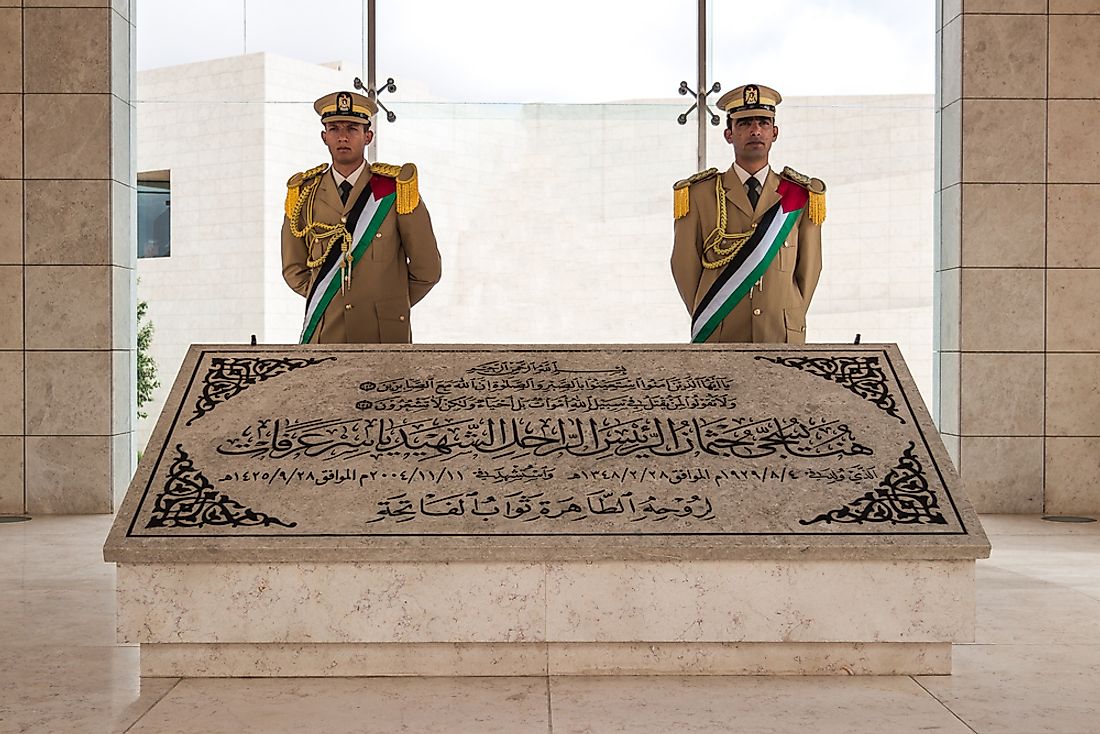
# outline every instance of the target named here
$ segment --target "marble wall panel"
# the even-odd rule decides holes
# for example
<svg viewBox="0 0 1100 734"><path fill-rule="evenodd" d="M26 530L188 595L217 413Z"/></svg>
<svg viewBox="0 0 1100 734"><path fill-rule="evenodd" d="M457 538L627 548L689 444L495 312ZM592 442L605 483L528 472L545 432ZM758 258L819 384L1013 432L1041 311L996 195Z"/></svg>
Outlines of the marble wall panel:
<svg viewBox="0 0 1100 734"><path fill-rule="evenodd" d="M939 431L959 435L961 370L961 355L957 352L940 352L938 357L939 361L940 388Z"/></svg>
<svg viewBox="0 0 1100 734"><path fill-rule="evenodd" d="M47 180L26 181L26 262L31 264L74 265L108 264L110 256L110 230L104 224L110 221L110 182L105 180Z"/></svg>
<svg viewBox="0 0 1100 734"><path fill-rule="evenodd" d="M1052 14L1100 14L1100 0L1049 0L1049 12Z"/></svg>
<svg viewBox="0 0 1100 734"><path fill-rule="evenodd" d="M938 289L938 320L936 325L938 329L938 348L945 351L958 351L960 347L960 331L962 314L961 309L961 269L955 269L938 272L934 281Z"/></svg>
<svg viewBox="0 0 1100 734"><path fill-rule="evenodd" d="M1043 354L963 353L961 357L961 399L960 435L965 436L1039 436L1043 434L1044 385ZM966 472L965 459L961 471Z"/></svg>
<svg viewBox="0 0 1100 734"><path fill-rule="evenodd" d="M29 93L109 93L111 89L109 11L105 8L43 7L23 10L26 37L35 41L27 44L25 51L25 91Z"/></svg>
<svg viewBox="0 0 1100 734"><path fill-rule="evenodd" d="M1100 269L1050 269L1047 274L1047 311L1046 328L1049 351L1071 351L1100 352Z"/></svg>
<svg viewBox="0 0 1100 734"><path fill-rule="evenodd" d="M110 194L111 214L110 263L116 266L131 269L136 269L136 188L112 180Z"/></svg>
<svg viewBox="0 0 1100 734"><path fill-rule="evenodd" d="M1044 14L1047 10L1047 0L961 0L961 12L970 13L999 14Z"/></svg>
<svg viewBox="0 0 1100 734"><path fill-rule="evenodd" d="M114 0L23 0L23 6L30 8L34 7L51 8L61 6L67 8L101 8L112 7Z"/></svg>
<svg viewBox="0 0 1100 734"><path fill-rule="evenodd" d="M6 436L0 435L0 514L21 514L25 511L24 492L24 438L20 436Z"/></svg>
<svg viewBox="0 0 1100 734"><path fill-rule="evenodd" d="M940 113L941 134L938 160L940 176L940 185L945 188L961 183L962 179L963 101L959 100L945 105Z"/></svg>
<svg viewBox="0 0 1100 734"><path fill-rule="evenodd" d="M119 507L133 475L136 461L136 455L132 431L128 431L110 436L111 464L110 485L109 499L111 503L111 512Z"/></svg>
<svg viewBox="0 0 1100 734"><path fill-rule="evenodd" d="M961 199L961 264L966 267L1044 267L1045 209L1045 192L1042 184L963 184Z"/></svg>
<svg viewBox="0 0 1100 734"><path fill-rule="evenodd" d="M0 230L0 266L12 264L17 265L23 263L23 246L24 216L23 201L24 183L20 180L10 180L0 179L0 218L5 224Z"/></svg>
<svg viewBox="0 0 1100 734"><path fill-rule="evenodd" d="M1100 249L1097 245L1096 233L1100 231L1100 183L1094 184L1070 184L1052 185L1047 187L1048 218L1046 228L1048 266L1054 268L1100 268Z"/></svg>
<svg viewBox="0 0 1100 734"><path fill-rule="evenodd" d="M136 117L135 109L130 105L116 96L112 96L110 104L110 132L112 142L110 176L116 181L132 186L136 186L136 159L132 151L132 145L133 123Z"/></svg>
<svg viewBox="0 0 1100 734"><path fill-rule="evenodd" d="M961 218L963 185L956 184L938 192L940 207L939 225L940 229L938 270L946 270L960 267L962 254L962 222Z"/></svg>
<svg viewBox="0 0 1100 734"><path fill-rule="evenodd" d="M1100 506L1100 437L1084 437L1080 438L1046 438L1046 490L1044 511L1051 514L1089 514L1097 512L1096 508Z"/></svg>
<svg viewBox="0 0 1100 734"><path fill-rule="evenodd" d="M956 19L963 11L963 0L943 0L943 6L941 9L941 21L945 24L949 23ZM957 63L958 59L955 55L951 57Z"/></svg>
<svg viewBox="0 0 1100 734"><path fill-rule="evenodd" d="M110 351L28 351L26 355L26 432L32 436L106 436L112 433L112 405L111 401L112 363ZM109 482L96 484L89 481L89 486L99 487L105 499ZM110 451L105 451L103 461L109 463Z"/></svg>
<svg viewBox="0 0 1100 734"><path fill-rule="evenodd" d="M939 93L943 99L943 105L949 105L953 102L963 98L963 64L959 63L963 52L963 18L959 17L945 24L941 41L943 45L944 62L941 69Z"/></svg>
<svg viewBox="0 0 1100 734"><path fill-rule="evenodd" d="M113 350L109 352L111 363L111 386L112 408L110 419L110 430L113 435L128 434L132 431L132 424L136 407L136 350ZM128 482L129 475L125 478Z"/></svg>
<svg viewBox="0 0 1100 734"><path fill-rule="evenodd" d="M1049 101L1048 158L1048 174L1050 183L1100 183L1100 136L1096 135L1096 122L1100 117L1100 99L1064 100Z"/></svg>
<svg viewBox="0 0 1100 734"><path fill-rule="evenodd" d="M111 289L111 323L112 331L111 344L117 350L136 350L136 306L134 285L136 280L135 271L120 267L110 267ZM170 376L164 376L170 380Z"/></svg>
<svg viewBox="0 0 1100 734"><path fill-rule="evenodd" d="M23 110L21 94L0 94L0 179L20 179L23 175Z"/></svg>
<svg viewBox="0 0 1100 734"><path fill-rule="evenodd" d="M1044 453L1043 437L985 437L963 436L960 443L963 485L975 504L990 513L1038 513L1043 511Z"/></svg>
<svg viewBox="0 0 1100 734"><path fill-rule="evenodd" d="M1047 20L1046 15L965 15L960 19L963 26L963 39L981 38L979 42L966 42L962 48L962 93L969 98L1042 98L1046 96Z"/></svg>
<svg viewBox="0 0 1100 734"><path fill-rule="evenodd" d="M1046 102L1042 100L1017 100L963 99L962 104L962 176L966 183L1027 183L1044 181L1046 156ZM1012 156L1005 155L1006 146L1011 140ZM945 150L952 150L945 145Z"/></svg>
<svg viewBox="0 0 1100 734"><path fill-rule="evenodd" d="M944 440L944 446L947 450L947 456L952 457L952 462L955 466L955 471L959 471L959 454L964 445L961 445L961 437L953 434L942 434L938 436ZM981 505L975 503L975 507L981 507Z"/></svg>
<svg viewBox="0 0 1100 734"><path fill-rule="evenodd" d="M25 312L26 344L29 349L108 349L111 345L111 268L107 266L35 266L25 268L26 289Z"/></svg>
<svg viewBox="0 0 1100 734"><path fill-rule="evenodd" d="M60 179L104 179L110 177L111 129L110 122L111 94L24 94L25 116L25 143L26 177L31 178ZM74 127L73 120L81 120L79 129Z"/></svg>
<svg viewBox="0 0 1100 734"><path fill-rule="evenodd" d="M111 91L126 101L135 98L130 93L130 32L132 27L127 19L127 13L114 10L109 15L108 22L111 26Z"/></svg>
<svg viewBox="0 0 1100 734"><path fill-rule="evenodd" d="M1100 77L1095 73L1100 66L1100 45L1095 40L1100 37L1100 14L1091 16L1071 15L1051 15L1050 20L1050 62L1049 75L1050 97L1055 98L1100 98Z"/></svg>
<svg viewBox="0 0 1100 734"><path fill-rule="evenodd" d="M23 78L22 11L18 8L1 8L0 13L0 93L17 93L23 91Z"/></svg>
<svg viewBox="0 0 1100 734"><path fill-rule="evenodd" d="M23 381L24 377L23 360L23 352L16 350L0 351L0 436L21 436L23 432L24 410Z"/></svg>
<svg viewBox="0 0 1100 734"><path fill-rule="evenodd" d="M26 436L26 507L29 514L87 514L112 512L111 499L105 488L110 487L111 455L111 436L68 435L64 436Z"/></svg>
<svg viewBox="0 0 1100 734"><path fill-rule="evenodd" d="M23 322L23 307L24 295L23 268L13 265L0 265L0 349L21 349L24 343Z"/></svg>
<svg viewBox="0 0 1100 734"><path fill-rule="evenodd" d="M1041 269L979 268L963 268L960 277L961 295L960 349L967 351L1042 351L1044 347L1044 273Z"/></svg>
<svg viewBox="0 0 1100 734"><path fill-rule="evenodd" d="M1046 425L1047 436L1100 436L1100 378L1100 353L1084 354L1052 354L1047 354Z"/></svg>

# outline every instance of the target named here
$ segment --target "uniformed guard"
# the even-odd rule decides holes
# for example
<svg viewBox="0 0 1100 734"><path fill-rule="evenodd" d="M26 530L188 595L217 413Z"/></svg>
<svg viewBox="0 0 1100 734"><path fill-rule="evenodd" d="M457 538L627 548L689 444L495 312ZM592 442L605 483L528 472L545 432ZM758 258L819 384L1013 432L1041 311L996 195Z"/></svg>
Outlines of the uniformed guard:
<svg viewBox="0 0 1100 734"><path fill-rule="evenodd" d="M691 342L768 342L798 344L805 343L807 311L821 271L821 225L825 217L824 183L787 168L778 174L769 166L769 152L779 133L774 113L781 100L780 93L763 85L747 84L722 95L717 105L728 113L725 139L733 146L735 162L724 174L713 168L674 184L675 237L671 263L673 277L692 319Z"/></svg>
<svg viewBox="0 0 1100 734"><path fill-rule="evenodd" d="M300 343L411 343L410 309L441 279L440 257L427 208L419 196L416 166L410 163L400 166L366 162L365 149L374 135L370 125L378 106L365 95L342 91L320 98L314 105L323 125L321 136L333 161L292 176L287 184L286 213L282 230L283 277L292 289L307 299Z"/></svg>

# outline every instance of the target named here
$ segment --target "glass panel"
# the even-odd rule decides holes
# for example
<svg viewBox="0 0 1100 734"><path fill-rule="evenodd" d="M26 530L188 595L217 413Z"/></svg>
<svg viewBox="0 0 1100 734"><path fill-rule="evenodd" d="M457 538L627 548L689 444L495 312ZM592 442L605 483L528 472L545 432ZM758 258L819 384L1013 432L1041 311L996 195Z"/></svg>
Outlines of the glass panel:
<svg viewBox="0 0 1100 734"><path fill-rule="evenodd" d="M185 4L174 0L133 0L136 4L137 36L136 56L138 70L149 69L233 56L244 53L244 4L242 0L189 0Z"/></svg>
<svg viewBox="0 0 1100 734"><path fill-rule="evenodd" d="M137 227L138 247L137 251L139 259L169 257L171 253L171 229L170 184L166 182L147 182L139 181L137 192Z"/></svg>
<svg viewBox="0 0 1100 734"><path fill-rule="evenodd" d="M413 335L417 342L688 342L688 317L668 270L672 239L672 184L696 170L694 114L683 127L675 120L693 101L675 94L680 81L696 86L696 0L519 3L500 0L378 2L378 78L395 77L399 91L381 97L399 118L375 123L378 159L390 163L416 162L443 258L443 281L413 311ZM178 3L167 0L135 0L138 4L138 160L141 170L170 169L178 205L171 259L140 264L139 297L149 299L158 320L157 358L171 375L191 342L296 342L304 303L282 280L279 242L287 177L328 160L313 100L365 76L364 0L336 0L315 11L285 0ZM773 161L824 179L830 188L823 277L809 314L812 341L900 341L923 389L931 372L932 3L915 0L881 6L862 0L813 3L782 0L764 5L712 0L713 72L725 91L755 75L785 94ZM718 127L709 128L708 165L726 169L733 154Z"/></svg>
<svg viewBox="0 0 1100 734"><path fill-rule="evenodd" d="M785 165L826 182L828 215L822 231L824 269L808 315L807 332L812 342L848 343L859 333L863 342L897 342L927 402L932 399L934 119L934 39L935 3L924 0L879 3L868 0L831 0L809 3L799 0L778 0L765 4L721 2L714 3L714 70L725 91L750 82L772 86L783 95L776 122L781 134L771 153L771 165L780 171ZM731 165L734 153L719 129L712 129L708 142L708 164L724 170ZM745 33L744 28L767 28L767 33Z"/></svg>
<svg viewBox="0 0 1100 734"><path fill-rule="evenodd" d="M696 0L559 0L553 3L532 3L509 0L421 0L417 2L388 2L378 0L378 73L406 83L401 99L425 99L461 102L516 102L603 103L622 100L672 99L682 78L693 82L696 71Z"/></svg>

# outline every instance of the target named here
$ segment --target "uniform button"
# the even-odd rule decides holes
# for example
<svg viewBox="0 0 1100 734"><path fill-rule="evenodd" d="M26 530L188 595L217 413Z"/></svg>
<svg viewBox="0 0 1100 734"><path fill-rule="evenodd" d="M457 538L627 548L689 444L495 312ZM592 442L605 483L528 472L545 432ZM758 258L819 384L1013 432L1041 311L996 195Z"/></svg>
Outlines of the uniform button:
<svg viewBox="0 0 1100 734"><path fill-rule="evenodd" d="M757 308L758 309L754 309L753 314L757 316L761 315L762 312L761 309Z"/></svg>
<svg viewBox="0 0 1100 734"><path fill-rule="evenodd" d="M801 332L805 332L806 331L806 327L804 326L802 326L800 330Z"/></svg>
<svg viewBox="0 0 1100 734"><path fill-rule="evenodd" d="M405 321L405 317L404 315L400 315L399 318L400 321Z"/></svg>
<svg viewBox="0 0 1100 734"><path fill-rule="evenodd" d="M353 304L345 304L345 310L350 310L353 308Z"/></svg>
<svg viewBox="0 0 1100 734"><path fill-rule="evenodd" d="M380 233L376 233L375 237L376 239L380 239L382 236L383 235L379 232Z"/></svg>
<svg viewBox="0 0 1100 734"><path fill-rule="evenodd" d="M346 216L342 216L341 219L341 223L342 223L346 224L347 220L347 218Z"/></svg>
<svg viewBox="0 0 1100 734"><path fill-rule="evenodd" d="M782 246L785 248L789 248L790 247L790 243L784 242Z"/></svg>

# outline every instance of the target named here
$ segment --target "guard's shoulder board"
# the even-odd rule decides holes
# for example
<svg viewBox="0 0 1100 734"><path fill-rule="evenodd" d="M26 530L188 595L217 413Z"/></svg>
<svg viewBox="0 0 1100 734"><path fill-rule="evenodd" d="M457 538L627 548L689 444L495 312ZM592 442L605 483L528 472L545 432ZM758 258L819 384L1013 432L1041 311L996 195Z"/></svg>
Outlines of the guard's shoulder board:
<svg viewBox="0 0 1100 734"><path fill-rule="evenodd" d="M674 216L676 220L688 214L690 202L689 193L690 186L696 183L707 180L719 174L718 168L711 168L697 173L686 179L678 181L673 185L674 193Z"/></svg>
<svg viewBox="0 0 1100 734"><path fill-rule="evenodd" d="M288 189L293 188L298 188L309 181L325 173L329 167L329 163L324 163L303 172L296 173L289 178L287 182Z"/></svg>
<svg viewBox="0 0 1100 734"><path fill-rule="evenodd" d="M784 167L780 175L784 179L792 182L806 189L809 195L807 213L810 221L816 224L821 224L825 218L825 194L826 188L825 184L821 179L809 177L789 167Z"/></svg>
<svg viewBox="0 0 1100 734"><path fill-rule="evenodd" d="M418 176L417 167L412 163L406 163L401 166L377 162L370 165L370 173L396 179L396 208L398 214L408 214L415 210L420 202L418 190Z"/></svg>
<svg viewBox="0 0 1100 734"><path fill-rule="evenodd" d="M288 179L287 184L288 189L284 208L288 219L296 219L299 202L302 196L305 185L327 172L330 164L324 163L306 171L296 173Z"/></svg>

